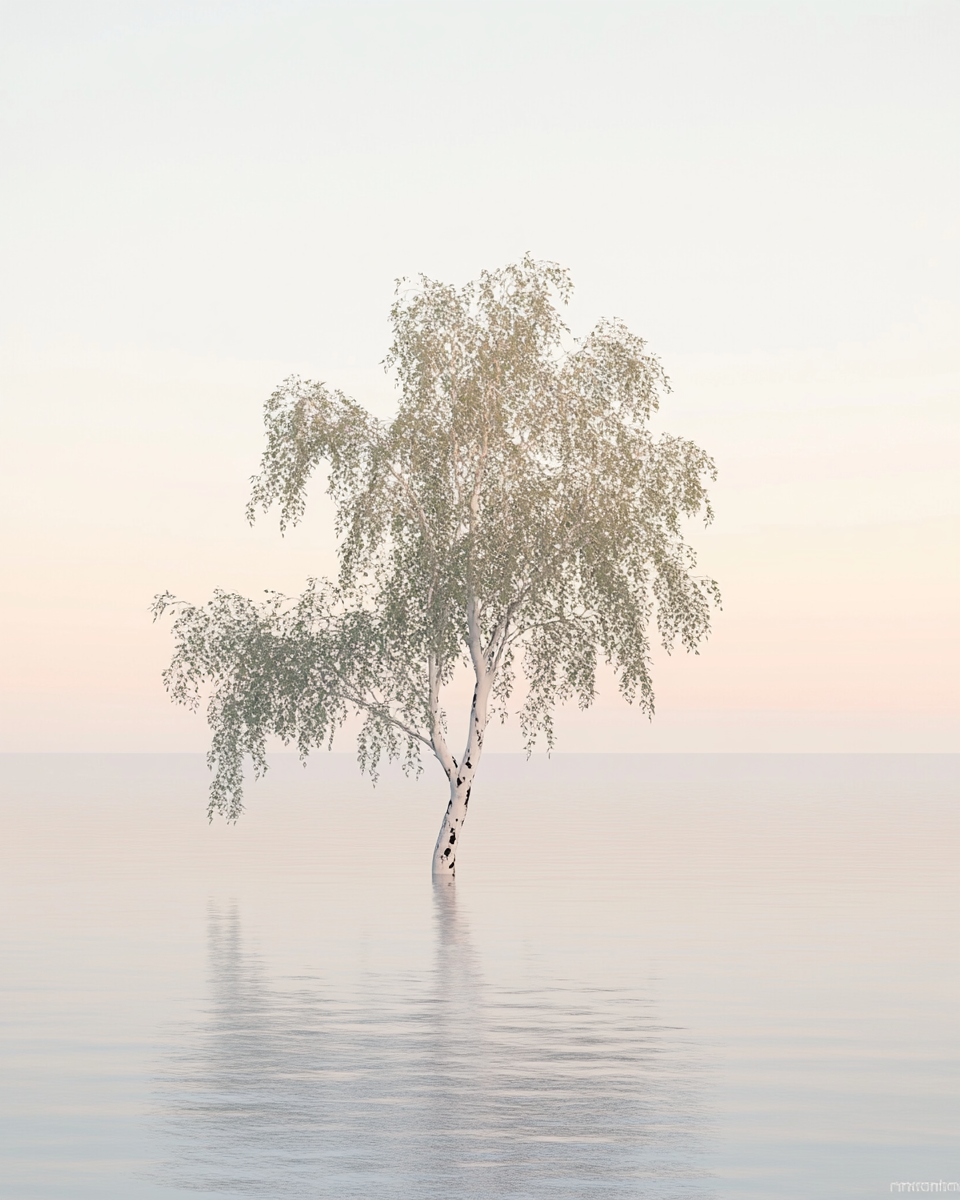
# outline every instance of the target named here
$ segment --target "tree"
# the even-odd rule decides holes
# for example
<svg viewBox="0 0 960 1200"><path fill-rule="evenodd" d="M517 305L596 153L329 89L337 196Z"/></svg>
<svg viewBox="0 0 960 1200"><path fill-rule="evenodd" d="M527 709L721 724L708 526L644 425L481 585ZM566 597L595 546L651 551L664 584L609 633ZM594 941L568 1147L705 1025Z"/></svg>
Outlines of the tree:
<svg viewBox="0 0 960 1200"><path fill-rule="evenodd" d="M551 749L554 705L575 698L583 709L594 700L598 656L614 665L622 695L652 716L650 626L654 621L667 651L678 641L692 651L709 630L709 604L719 600L716 583L694 574L695 555L682 536L685 517L712 517L704 480L715 477L713 460L689 440L650 432L649 420L669 382L645 343L617 321L603 321L582 341L573 341L557 310L573 290L566 270L527 257L458 289L422 276L414 290L399 282L391 313L393 340L386 361L401 389L395 419L377 420L353 400L323 384L289 377L265 403L266 446L247 514L279 504L281 530L302 518L310 475L326 462L339 539L339 579L313 580L296 600L271 592L263 604L220 591L204 606L186 604L165 593L154 600L155 616L173 606L176 648L164 681L174 700L195 707L209 687L211 793L209 810L235 820L241 812L244 756L262 773L268 736L296 744L302 757L331 740L349 714L362 715L358 763L375 777L382 756L419 771L423 750L435 756L449 781L449 796L433 858L434 877L451 877L489 721L510 699L519 671L527 684L518 717L529 749L541 734ZM473 692L464 751L458 759L450 749L444 698L461 663L472 672Z"/></svg>

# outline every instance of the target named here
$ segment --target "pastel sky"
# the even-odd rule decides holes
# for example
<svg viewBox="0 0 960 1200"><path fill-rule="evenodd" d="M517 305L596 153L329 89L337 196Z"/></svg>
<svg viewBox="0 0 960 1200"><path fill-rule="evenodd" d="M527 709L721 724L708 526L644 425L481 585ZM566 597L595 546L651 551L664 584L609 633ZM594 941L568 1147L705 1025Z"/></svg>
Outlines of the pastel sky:
<svg viewBox="0 0 960 1200"><path fill-rule="evenodd" d="M300 590L305 576L333 570L328 503L318 494L303 526L282 540L272 518L249 529L242 512L262 441L261 404L277 382L294 371L341 386L384 415L394 399L381 367L394 278L420 272L459 283L527 252L568 265L578 286L569 321L581 333L603 314L623 317L661 356L674 384L661 425L700 441L719 463L715 526L690 533L725 596L713 637L698 657L657 658L658 714L651 725L620 704L607 681L594 711L561 715L561 750L958 750L960 350L960 8L958 3L707 3L267 2L30 2L0 4L2 368L2 750L202 750L205 723L168 704L158 677L170 651L169 628L150 625L149 599L163 588L199 601L215 588ZM494 746L516 749L516 732L507 726Z"/></svg>

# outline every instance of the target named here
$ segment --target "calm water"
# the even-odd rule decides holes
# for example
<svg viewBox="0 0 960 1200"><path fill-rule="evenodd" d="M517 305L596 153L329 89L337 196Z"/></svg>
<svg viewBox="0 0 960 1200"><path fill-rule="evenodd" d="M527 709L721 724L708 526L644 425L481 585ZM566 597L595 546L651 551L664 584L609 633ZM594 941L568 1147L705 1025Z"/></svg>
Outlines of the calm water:
<svg viewBox="0 0 960 1200"><path fill-rule="evenodd" d="M484 761L452 891L429 884L429 859L445 796L438 770L415 782L389 774L373 792L347 756L321 756L305 771L281 756L236 828L204 821L206 773L200 756L7 756L2 759L0 898L2 1109L0 1197L231 1197L881 1197L895 1181L960 1181L960 1009L958 848L960 761L956 756L557 756L550 762L505 756Z"/></svg>

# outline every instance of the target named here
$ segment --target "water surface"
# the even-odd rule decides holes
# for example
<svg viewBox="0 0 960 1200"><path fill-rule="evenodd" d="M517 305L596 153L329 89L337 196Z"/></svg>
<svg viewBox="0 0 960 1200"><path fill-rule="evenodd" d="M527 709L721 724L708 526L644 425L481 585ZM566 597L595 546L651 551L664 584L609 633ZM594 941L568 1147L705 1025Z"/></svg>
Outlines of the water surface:
<svg viewBox="0 0 960 1200"><path fill-rule="evenodd" d="M4 756L1 767L2 1126L0 1197L237 1197L864 1197L890 1194L890 1181L960 1179L957 756L557 756L548 761L496 755L484 761L452 889L431 886L428 863L443 804L442 778L427 770L419 783L388 773L373 792L347 756L321 756L305 771L281 755L236 827L205 823L206 772L200 756Z"/></svg>

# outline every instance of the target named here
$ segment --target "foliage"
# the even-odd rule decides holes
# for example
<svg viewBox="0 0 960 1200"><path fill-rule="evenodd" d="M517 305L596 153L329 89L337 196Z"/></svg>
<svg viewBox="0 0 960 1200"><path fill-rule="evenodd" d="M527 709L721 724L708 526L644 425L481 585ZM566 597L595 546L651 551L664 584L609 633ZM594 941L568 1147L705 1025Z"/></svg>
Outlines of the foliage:
<svg viewBox="0 0 960 1200"><path fill-rule="evenodd" d="M459 288L421 277L415 290L400 281L391 314L394 339L386 361L401 388L394 420L376 420L351 398L322 384L289 377L265 403L266 446L247 514L278 504L282 529L302 518L311 474L324 461L337 516L341 568L337 582L314 580L297 600L270 593L263 604L219 591L206 606L185 605L166 593L155 599L156 616L173 605L176 650L164 681L175 700L196 706L206 685L213 738L209 759L215 771L210 807L234 820L241 809L243 755L249 754L260 772L269 735L296 744L302 755L329 742L350 712L363 715L359 763L374 774L383 755L415 768L425 747L451 772L442 694L462 662L490 685L501 715L521 670L527 686L519 714L527 744L554 742L553 709L573 697L585 708L593 701L599 656L614 664L622 695L653 713L649 630L655 621L663 646L694 649L707 632L716 583L694 575L695 555L682 536L684 518L712 515L704 483L715 475L712 460L689 440L650 432L650 418L669 383L655 355L619 321L603 321L582 341L572 341L557 308L572 292L565 270L527 258Z"/></svg>

